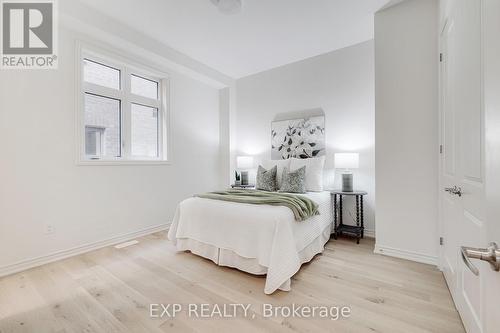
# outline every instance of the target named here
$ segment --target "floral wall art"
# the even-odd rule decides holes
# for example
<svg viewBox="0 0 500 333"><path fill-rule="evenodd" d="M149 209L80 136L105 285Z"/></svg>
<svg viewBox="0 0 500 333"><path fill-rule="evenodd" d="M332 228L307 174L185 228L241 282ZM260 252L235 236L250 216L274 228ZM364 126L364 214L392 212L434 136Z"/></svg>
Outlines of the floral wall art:
<svg viewBox="0 0 500 333"><path fill-rule="evenodd" d="M281 159L296 158L306 158L317 157L325 155L325 116L317 116L308 118L279 121L273 122L271 128L271 135L272 145L271 156L273 160Z"/></svg>

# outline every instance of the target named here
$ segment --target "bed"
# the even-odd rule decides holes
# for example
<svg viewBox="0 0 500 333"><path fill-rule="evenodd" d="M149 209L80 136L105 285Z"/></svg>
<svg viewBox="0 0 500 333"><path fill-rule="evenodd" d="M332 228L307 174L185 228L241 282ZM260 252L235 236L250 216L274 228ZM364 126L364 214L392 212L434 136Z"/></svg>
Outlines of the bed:
<svg viewBox="0 0 500 333"><path fill-rule="evenodd" d="M310 261L316 254L321 253L330 237L333 220L330 191L300 193L318 204L319 214L300 222L296 221L291 209L282 206L256 205L215 200L197 197L192 197L181 202L177 208L174 219L167 236L174 244L178 251L188 251L211 260L218 265L232 267L255 275L266 275L264 293L271 294L277 290L291 291L291 278L300 268L302 264Z"/></svg>

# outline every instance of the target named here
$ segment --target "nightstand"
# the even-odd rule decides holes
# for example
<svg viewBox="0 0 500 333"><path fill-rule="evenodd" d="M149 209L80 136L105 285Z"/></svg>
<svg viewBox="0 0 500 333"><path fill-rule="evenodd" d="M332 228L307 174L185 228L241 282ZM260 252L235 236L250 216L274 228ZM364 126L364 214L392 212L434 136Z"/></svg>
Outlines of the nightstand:
<svg viewBox="0 0 500 333"><path fill-rule="evenodd" d="M351 235L357 238L357 244L359 244L360 239L364 238L364 221L363 202L363 198L368 192L362 191L344 192L340 190L335 190L330 192L333 198L334 222L334 231L333 235L335 240L339 235L346 234ZM343 224L343 196L354 196L356 201L356 224L355 226Z"/></svg>
<svg viewBox="0 0 500 333"><path fill-rule="evenodd" d="M251 184L247 185L237 185L233 184L232 183L231 188L244 189L254 189L255 187L256 186Z"/></svg>

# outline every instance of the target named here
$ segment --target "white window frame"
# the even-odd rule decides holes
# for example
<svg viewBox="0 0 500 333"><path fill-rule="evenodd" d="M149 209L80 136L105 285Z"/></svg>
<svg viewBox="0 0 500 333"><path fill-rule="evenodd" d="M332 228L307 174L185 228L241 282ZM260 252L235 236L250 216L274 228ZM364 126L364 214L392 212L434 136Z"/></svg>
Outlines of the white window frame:
<svg viewBox="0 0 500 333"><path fill-rule="evenodd" d="M169 91L169 75L160 71L127 59L105 50L92 47L78 41L77 46L76 68L77 78L77 116L78 150L77 165L116 165L171 164L170 134ZM84 117L85 109L84 100L85 92L109 98L120 100L121 116L121 156L115 158L105 157L97 159L91 159L86 156L85 147L85 124ZM157 108L158 112L158 157L136 156L131 155L131 103ZM83 74L84 58L120 70L120 89L118 90L83 81ZM132 74L158 83L158 100L136 95L131 93L130 78Z"/></svg>

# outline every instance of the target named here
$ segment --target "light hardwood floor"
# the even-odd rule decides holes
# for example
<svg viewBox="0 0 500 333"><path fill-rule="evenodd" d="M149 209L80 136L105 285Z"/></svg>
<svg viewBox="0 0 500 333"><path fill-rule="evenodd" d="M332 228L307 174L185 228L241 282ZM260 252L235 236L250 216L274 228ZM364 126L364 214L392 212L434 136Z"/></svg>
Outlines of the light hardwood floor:
<svg viewBox="0 0 500 333"><path fill-rule="evenodd" d="M435 267L373 254L374 240L364 239L359 246L347 238L329 242L324 253L302 267L293 279L291 292L277 292L269 296L263 293L264 279L232 269L219 267L209 261L188 253L176 253L174 247L166 238L166 233L162 232L140 238L140 244L121 249L110 247L36 268L0 279L0 332L28 332L32 333L53 332L178 332L189 331L212 332L253 332L258 331L275 332L423 332L456 333L464 330L442 275ZM149 313L150 303L212 304L237 303L250 304L255 318L189 319L186 311L182 311L174 318L151 319ZM307 305L350 306L352 312L351 317L335 321L322 318L262 318L262 303L278 305Z"/></svg>

